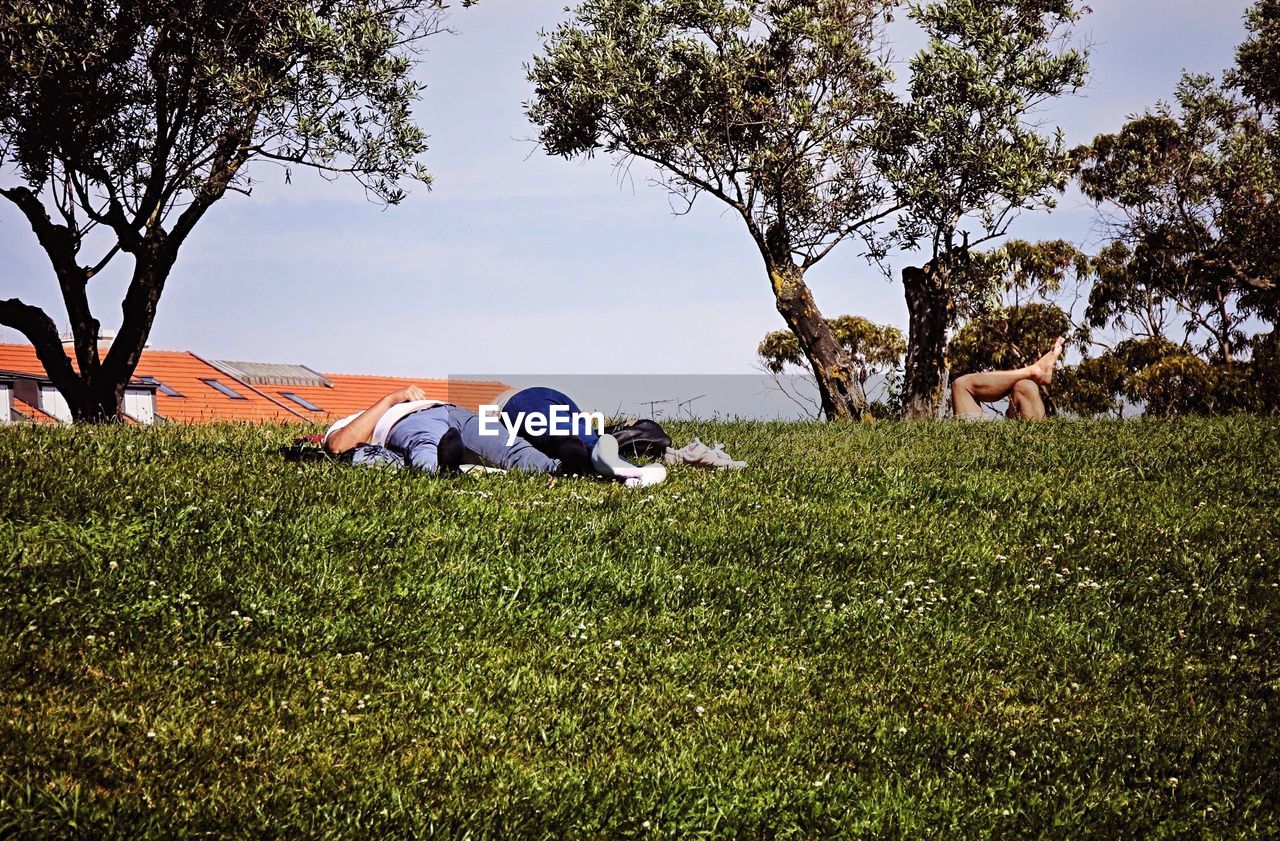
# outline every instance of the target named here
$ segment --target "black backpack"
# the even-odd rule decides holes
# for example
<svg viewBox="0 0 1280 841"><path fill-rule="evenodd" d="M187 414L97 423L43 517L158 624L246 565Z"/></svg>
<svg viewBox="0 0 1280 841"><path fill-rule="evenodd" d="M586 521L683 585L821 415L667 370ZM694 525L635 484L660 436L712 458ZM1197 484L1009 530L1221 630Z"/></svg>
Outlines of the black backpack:
<svg viewBox="0 0 1280 841"><path fill-rule="evenodd" d="M611 435L618 441L620 455L632 458L661 458L672 445L672 440L658 423L651 419L638 419L616 424L606 427L605 432Z"/></svg>

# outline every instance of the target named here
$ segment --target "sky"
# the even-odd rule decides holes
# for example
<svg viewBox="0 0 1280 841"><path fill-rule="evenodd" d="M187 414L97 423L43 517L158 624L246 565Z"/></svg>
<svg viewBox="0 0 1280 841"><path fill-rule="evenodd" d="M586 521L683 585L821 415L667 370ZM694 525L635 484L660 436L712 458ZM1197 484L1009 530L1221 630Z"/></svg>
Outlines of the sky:
<svg viewBox="0 0 1280 841"><path fill-rule="evenodd" d="M609 160L570 162L540 153L522 108L531 93L523 67L540 48L540 35L565 17L565 0L484 0L477 7L453 10L450 32L432 37L417 76L428 86L415 114L432 138L424 160L435 180L430 191L417 184L403 204L385 208L367 201L358 186L297 173L287 185L282 170L261 164L252 197L230 194L212 209L185 244L160 302L150 347L191 350L207 358L299 363L320 371L408 376L572 374L751 374L755 347L765 332L782 328L760 260L739 218L706 199L685 216L675 216L665 191L648 183L652 172L638 165L620 174ZM1127 117L1171 96L1182 70L1217 73L1231 64L1248 0L1095 0L1077 35L1092 45L1092 79L1083 94L1057 101L1040 115L1046 124L1061 126L1072 145L1119 128ZM810 285L825 316L853 313L906 328L902 288L861 258L850 242L809 273ZM49 265L15 207L0 202L0 295L43 306L63 330L68 325ZM1089 248L1100 242L1093 215L1078 197L1067 195L1055 212L1023 215L1010 232L1021 238L1066 238ZM91 302L105 329L117 327L127 275L120 261L90 284ZM15 330L0 327L0 341L24 341Z"/></svg>

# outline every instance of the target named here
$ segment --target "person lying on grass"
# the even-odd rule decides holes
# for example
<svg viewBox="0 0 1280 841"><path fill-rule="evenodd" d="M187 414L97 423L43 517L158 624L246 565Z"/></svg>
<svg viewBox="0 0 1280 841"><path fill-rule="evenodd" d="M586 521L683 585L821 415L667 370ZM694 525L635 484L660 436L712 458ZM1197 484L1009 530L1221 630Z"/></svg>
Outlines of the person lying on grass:
<svg viewBox="0 0 1280 841"><path fill-rule="evenodd" d="M408 386L388 394L362 412L341 419L332 424L323 436L324 449L337 455L367 444L390 451L411 467L431 474L457 472L461 466L475 464L522 472L564 475L601 475L623 481L629 488L655 484L667 477L661 465L638 468L621 460L613 436L600 436L589 453L585 446L560 448L554 458L516 435L484 434L477 412L428 398L419 386Z"/></svg>
<svg viewBox="0 0 1280 841"><path fill-rule="evenodd" d="M1025 420L1039 420L1047 416L1041 388L1051 382L1055 366L1063 351L1065 339L1061 337L1056 340L1053 348L1033 364L1015 370L972 373L957 378L952 384L952 403L955 416L960 419L979 420L985 417L980 405L1009 398L1008 417L1018 417Z"/></svg>

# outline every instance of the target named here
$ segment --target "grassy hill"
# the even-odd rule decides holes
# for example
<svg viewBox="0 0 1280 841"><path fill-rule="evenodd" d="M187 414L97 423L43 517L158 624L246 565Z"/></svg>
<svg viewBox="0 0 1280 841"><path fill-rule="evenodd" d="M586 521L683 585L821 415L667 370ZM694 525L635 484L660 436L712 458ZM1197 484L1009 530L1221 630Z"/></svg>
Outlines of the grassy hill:
<svg viewBox="0 0 1280 841"><path fill-rule="evenodd" d="M1160 423L683 425L675 436L722 440L752 467L730 475L678 468L665 486L637 491L581 480L501 476L442 480L370 469L284 463L274 451L293 431L269 427L69 429L0 428L0 836L403 836L652 837L882 835L976 837L1263 836L1280 832L1280 421L1241 419Z"/></svg>

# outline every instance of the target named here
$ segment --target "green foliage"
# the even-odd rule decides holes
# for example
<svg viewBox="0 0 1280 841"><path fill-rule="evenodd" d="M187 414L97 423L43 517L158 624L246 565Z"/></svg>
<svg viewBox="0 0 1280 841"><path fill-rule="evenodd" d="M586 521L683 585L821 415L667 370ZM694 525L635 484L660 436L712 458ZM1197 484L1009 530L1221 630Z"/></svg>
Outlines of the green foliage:
<svg viewBox="0 0 1280 841"><path fill-rule="evenodd" d="M1252 341L1250 367L1252 380L1257 392L1259 410L1280 415L1280 331L1272 331L1272 333L1256 335Z"/></svg>
<svg viewBox="0 0 1280 841"><path fill-rule="evenodd" d="M889 102L889 72L874 45L883 3L876 0L653 0L586 0L546 39L544 53L534 58L528 74L536 89L527 110L548 153L566 157L603 153L641 159L657 165L667 188L690 203L704 193L726 203L742 216L762 253L774 264L817 262L835 242L864 229L865 218L875 213L885 193L870 164L871 135Z"/></svg>
<svg viewBox="0 0 1280 841"><path fill-rule="evenodd" d="M1135 378L1168 358L1190 355L1186 349L1164 338L1127 338L1099 356L1085 359L1076 365L1063 368L1055 377L1054 398L1056 407L1081 417L1094 417L1101 414L1123 415L1124 399L1143 401L1147 389L1134 384ZM1158 375L1149 379L1159 392L1161 379ZM1169 371L1177 370L1175 366L1165 369Z"/></svg>
<svg viewBox="0 0 1280 841"><path fill-rule="evenodd" d="M890 90L891 75L878 49L881 15L896 3L861 0L815 3L805 0L587 0L550 37L528 72L536 93L527 110L548 153L569 157L603 152L643 158L663 168L668 187L691 201L700 193L712 194L743 213L761 245L774 222L785 226L791 250L809 265L830 244L854 232L869 238L875 222L897 213L897 240L914 243L924 236L956 231L963 217L975 213L989 232L1014 209L1037 204L1066 178L1068 159L1061 138L1046 139L1027 118L1044 100L1081 87L1087 70L1084 51L1056 47L1079 15L1068 0L956 0L906 5L931 42L913 58L906 99Z"/></svg>
<svg viewBox="0 0 1280 841"><path fill-rule="evenodd" d="M1185 348L1162 338L1131 338L1120 342L1109 352L1122 362L1128 374L1136 374L1168 358L1188 354Z"/></svg>
<svg viewBox="0 0 1280 841"><path fill-rule="evenodd" d="M297 432L273 427L0 428L0 836L21 838L502 837L1274 837L1280 829L1273 774L1280 763L1274 684L1279 658L1280 428L1272 418L1174 422L994 424L680 424L673 434L723 440L752 467L731 474L674 468L667 485L638 492L586 481L509 476L446 480L329 465L289 465L273 449Z"/></svg>
<svg viewBox="0 0 1280 841"><path fill-rule="evenodd" d="M1097 357L1085 358L1075 365L1062 368L1056 373L1053 383L1053 400L1056 409L1079 417L1090 418L1105 414L1121 415L1123 410L1121 400L1129 374L1123 359L1113 353L1105 353Z"/></svg>
<svg viewBox="0 0 1280 841"><path fill-rule="evenodd" d="M949 365L954 376L983 371L1018 369L1033 362L1052 349L1056 339L1070 333L1071 323L1067 313L1052 304L1029 304L1021 306L1000 308L969 321L950 342L947 352Z"/></svg>
<svg viewBox="0 0 1280 841"><path fill-rule="evenodd" d="M1092 263L1088 256L1073 244L1064 240L1055 240L1032 242L1014 239L1008 242L1000 249L991 254L1003 271L1005 291L1014 291L1036 297L1045 297L1060 291L1068 277L1083 278L1092 271Z"/></svg>
<svg viewBox="0 0 1280 841"><path fill-rule="evenodd" d="M1082 88L1087 76L1087 52L1061 45L1081 13L1070 0L945 0L908 3L908 15L924 29L930 43L910 60L909 96L893 113L880 137L880 164L903 210L897 234L904 246L917 247L924 241L931 260L1004 232L1013 212L1051 204L1050 192L1063 187L1070 170L1069 155L1060 131L1047 138L1031 115L1049 99ZM965 228L967 219L975 224L972 233Z"/></svg>
<svg viewBox="0 0 1280 841"><path fill-rule="evenodd" d="M1030 242L1014 238L998 249L970 253L961 270L953 304L953 318L957 321L972 320L983 316L1005 304L1016 307L1035 301L1049 301L1062 292L1070 279L1079 284L1093 273L1093 261L1073 244L1063 240Z"/></svg>
<svg viewBox="0 0 1280 841"><path fill-rule="evenodd" d="M1257 399L1247 366L1240 364L1211 363L1193 354L1183 352L1170 355L1134 374L1126 384L1126 395L1143 404L1145 414L1156 417L1168 417L1191 414L1222 414L1256 407Z"/></svg>
<svg viewBox="0 0 1280 841"><path fill-rule="evenodd" d="M826 321L833 333L857 368L859 379L864 385L869 378L881 372L899 367L907 345L900 331L892 325L879 325L859 316L843 315ZM757 353L770 372L780 373L789 365L803 368L805 361L794 334L784 330L768 332L757 348Z"/></svg>
<svg viewBox="0 0 1280 841"><path fill-rule="evenodd" d="M1146 336L1164 336L1181 319L1190 336L1203 335L1206 340L1194 349L1219 361L1233 362L1247 342L1241 327L1251 315L1275 323L1280 316L1277 282L1280 278L1280 214L1277 210L1280 182L1276 136L1246 106L1208 76L1187 75L1176 90L1177 108L1162 104L1127 124L1118 134L1099 136L1083 153L1080 186L1105 212L1111 212L1115 240L1100 254L1097 279L1090 296L1088 317L1095 326L1137 324Z"/></svg>
<svg viewBox="0 0 1280 841"><path fill-rule="evenodd" d="M1245 330L1252 318L1275 325L1280 317L1280 140L1276 122L1275 61L1280 3L1260 0L1246 14L1250 37L1237 51L1238 64L1221 83L1206 75L1185 74L1176 91L1174 104L1160 104L1081 150L1080 184L1085 194L1096 202L1115 238L1094 259L1095 277L1086 314L1091 326L1128 329L1145 341L1128 341L1068 378L1077 389L1075 411L1088 415L1123 396L1142 403L1151 415L1275 410L1272 361L1266 336L1249 337ZM1181 328L1184 341L1175 345L1170 335Z"/></svg>
<svg viewBox="0 0 1280 841"><path fill-rule="evenodd" d="M900 374L906 342L900 330L891 325L879 325L859 316L844 315L825 320L835 339L846 354L862 392L867 398L871 415L878 418L901 416L899 386ZM768 371L776 375L792 366L812 376L794 333L788 330L768 332L757 347L757 355ZM872 378L885 377L877 395L868 395L868 386ZM780 380L777 385L788 393ZM801 400L793 394L792 399Z"/></svg>
<svg viewBox="0 0 1280 841"><path fill-rule="evenodd" d="M1246 14L1246 26L1251 36L1237 49L1237 66L1235 72L1228 76L1229 81L1241 90L1249 99L1274 117L1280 116L1280 0L1257 0Z"/></svg>
<svg viewBox="0 0 1280 841"><path fill-rule="evenodd" d="M402 199L401 179L428 179L416 157L426 149L426 134L411 121L410 107L419 89L409 77L412 44L436 28L441 3L386 0L211 2L42 3L14 0L0 14L0 137L32 190L63 187L63 178L80 182L89 214L101 203L119 204L130 220L164 215L207 186L236 153L224 145L230 133L255 157L354 174L379 198L393 203ZM237 172L232 183L245 183Z"/></svg>
<svg viewBox="0 0 1280 841"><path fill-rule="evenodd" d="M1121 397L1142 406L1145 414L1155 417L1219 414L1242 411L1274 413L1276 405L1266 384L1275 380L1272 356L1268 356L1269 342L1256 342L1258 358L1249 363L1225 363L1207 361L1181 346L1160 338L1124 340L1104 354L1063 370L1055 380L1055 401L1061 408L1084 417L1121 411Z"/></svg>

